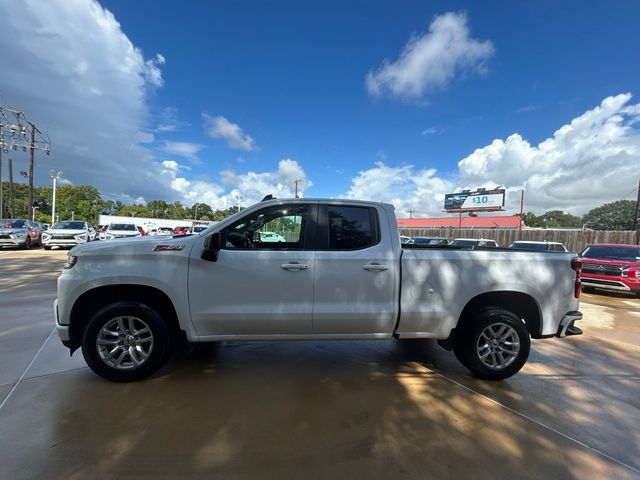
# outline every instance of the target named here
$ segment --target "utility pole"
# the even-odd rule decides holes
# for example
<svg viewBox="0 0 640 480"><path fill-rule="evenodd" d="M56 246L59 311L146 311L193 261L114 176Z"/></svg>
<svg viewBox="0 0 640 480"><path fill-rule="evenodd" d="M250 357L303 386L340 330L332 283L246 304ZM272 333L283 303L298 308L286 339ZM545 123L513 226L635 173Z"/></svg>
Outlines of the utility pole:
<svg viewBox="0 0 640 480"><path fill-rule="evenodd" d="M35 133L37 129L33 123L30 123L31 129L30 149L29 162L29 183L28 190L27 213L28 218L33 216L33 178L34 174L35 152Z"/></svg>
<svg viewBox="0 0 640 480"><path fill-rule="evenodd" d="M636 245L640 243L640 233L639 229L640 225L640 181L639 179L636 206L634 219L635 241Z"/></svg>
<svg viewBox="0 0 640 480"><path fill-rule="evenodd" d="M411 220L413 217L413 213L416 212L412 209L409 210L410 218Z"/></svg>
<svg viewBox="0 0 640 480"><path fill-rule="evenodd" d="M295 187L295 198L299 198L298 193L298 185L299 183L303 183L305 181L300 179L301 180L296 180L294 181Z"/></svg>
<svg viewBox="0 0 640 480"><path fill-rule="evenodd" d="M3 149L1 144L0 147L0 219L4 218L3 213L4 212L3 207L3 194L2 173L2 153ZM0 139L2 139L2 127L0 127Z"/></svg>

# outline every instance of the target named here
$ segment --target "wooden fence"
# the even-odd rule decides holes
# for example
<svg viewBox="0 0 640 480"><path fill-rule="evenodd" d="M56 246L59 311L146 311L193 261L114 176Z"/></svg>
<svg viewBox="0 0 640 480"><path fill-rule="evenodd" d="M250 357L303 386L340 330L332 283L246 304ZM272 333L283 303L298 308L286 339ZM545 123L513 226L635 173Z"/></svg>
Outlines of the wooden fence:
<svg viewBox="0 0 640 480"><path fill-rule="evenodd" d="M597 243L632 244L637 244L639 240L635 231L608 231L553 229L483 229L479 228L465 229L448 227L446 228L399 228L400 235L412 237L417 236L455 238L482 238L496 240L500 246L507 247L515 240L542 241L562 242L569 251L580 252L586 245Z"/></svg>

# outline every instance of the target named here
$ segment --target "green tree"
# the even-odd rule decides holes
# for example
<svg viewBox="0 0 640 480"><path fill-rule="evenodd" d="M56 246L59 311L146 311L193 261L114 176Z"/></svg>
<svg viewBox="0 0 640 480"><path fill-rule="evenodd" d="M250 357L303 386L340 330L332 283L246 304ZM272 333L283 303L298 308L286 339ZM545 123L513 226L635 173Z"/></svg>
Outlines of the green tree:
<svg viewBox="0 0 640 480"><path fill-rule="evenodd" d="M634 218L636 207L636 202L628 200L622 200L606 204L591 210L583 217L583 222L589 228L596 230L632 230L634 226Z"/></svg>
<svg viewBox="0 0 640 480"><path fill-rule="evenodd" d="M523 220L525 225L529 227L536 228L544 227L544 222L542 217L538 216L531 212L528 212L523 215Z"/></svg>

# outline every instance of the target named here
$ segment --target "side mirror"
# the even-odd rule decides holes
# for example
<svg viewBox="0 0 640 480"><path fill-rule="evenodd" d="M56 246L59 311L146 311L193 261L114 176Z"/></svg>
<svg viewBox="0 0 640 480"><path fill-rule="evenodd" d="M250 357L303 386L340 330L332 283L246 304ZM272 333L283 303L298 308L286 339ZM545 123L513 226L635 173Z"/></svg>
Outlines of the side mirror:
<svg viewBox="0 0 640 480"><path fill-rule="evenodd" d="M218 260L219 251L222 246L222 238L220 233L216 232L206 237L205 240L204 247L201 254L201 259L214 262Z"/></svg>

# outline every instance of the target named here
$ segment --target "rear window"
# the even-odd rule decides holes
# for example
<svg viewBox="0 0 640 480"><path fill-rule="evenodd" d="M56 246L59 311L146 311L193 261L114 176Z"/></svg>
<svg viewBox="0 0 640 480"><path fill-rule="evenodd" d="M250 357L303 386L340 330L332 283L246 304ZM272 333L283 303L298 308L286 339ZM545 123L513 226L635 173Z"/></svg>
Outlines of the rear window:
<svg viewBox="0 0 640 480"><path fill-rule="evenodd" d="M618 260L631 261L640 261L640 247L631 246L627 247L599 246L594 245L586 248L581 255L586 258L594 258Z"/></svg>
<svg viewBox="0 0 640 480"><path fill-rule="evenodd" d="M109 230L126 231L137 231L137 227L135 225L131 224L112 224L109 226Z"/></svg>
<svg viewBox="0 0 640 480"><path fill-rule="evenodd" d="M328 207L329 237L329 248L332 250L352 250L365 248L377 244L379 240L378 228L374 209L363 207L331 206Z"/></svg>

